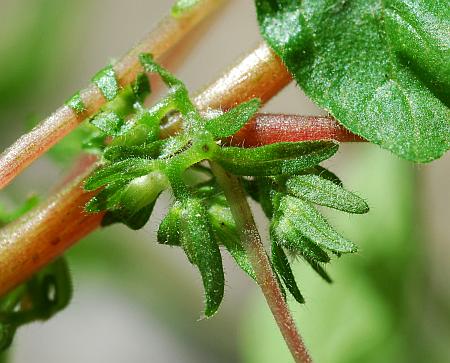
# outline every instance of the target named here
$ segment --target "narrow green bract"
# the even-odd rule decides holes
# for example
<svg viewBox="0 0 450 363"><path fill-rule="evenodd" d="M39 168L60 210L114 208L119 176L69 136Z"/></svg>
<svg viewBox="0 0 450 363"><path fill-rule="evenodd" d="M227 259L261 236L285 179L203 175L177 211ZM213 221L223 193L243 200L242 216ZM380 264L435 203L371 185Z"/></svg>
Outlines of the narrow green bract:
<svg viewBox="0 0 450 363"><path fill-rule="evenodd" d="M447 1L403 0L356 0L352 1L330 0L255 0L261 33L270 45L283 60L298 83L310 98L330 113L348 129L408 160L427 162L439 157L450 148L450 115L448 90L450 86L450 8Z"/></svg>

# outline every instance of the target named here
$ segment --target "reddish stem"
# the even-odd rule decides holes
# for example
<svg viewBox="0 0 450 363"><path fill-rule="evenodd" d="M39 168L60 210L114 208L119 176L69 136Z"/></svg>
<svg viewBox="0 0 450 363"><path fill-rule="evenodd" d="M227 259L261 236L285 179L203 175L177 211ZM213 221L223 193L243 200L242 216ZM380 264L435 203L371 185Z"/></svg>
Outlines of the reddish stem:
<svg viewBox="0 0 450 363"><path fill-rule="evenodd" d="M229 139L229 144L245 147L252 147L265 145L280 142L292 142L322 140L334 140L340 142L363 142L365 140L347 130L332 117L320 116L307 116L274 114L258 114L238 132Z"/></svg>

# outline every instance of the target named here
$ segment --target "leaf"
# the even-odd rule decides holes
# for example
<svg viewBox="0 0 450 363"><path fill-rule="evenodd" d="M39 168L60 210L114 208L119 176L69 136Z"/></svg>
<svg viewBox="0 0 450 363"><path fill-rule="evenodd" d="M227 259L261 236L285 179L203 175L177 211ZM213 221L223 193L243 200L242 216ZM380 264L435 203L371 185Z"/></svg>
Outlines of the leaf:
<svg viewBox="0 0 450 363"><path fill-rule="evenodd" d="M118 162L117 161L136 158L149 159L154 159L159 157L163 149L163 147L166 141L160 140L149 144L140 146L111 146L106 148L103 155L106 160Z"/></svg>
<svg viewBox="0 0 450 363"><path fill-rule="evenodd" d="M357 246L344 238L333 229L324 218L310 203L288 195L281 196L278 210L282 212L282 217L279 219L277 228L283 231L288 232L294 229L300 234L305 236L318 246L337 253L343 253L356 252Z"/></svg>
<svg viewBox="0 0 450 363"><path fill-rule="evenodd" d="M69 99L64 103L68 106L78 115L82 113L86 110L86 107L80 95L80 92L77 92Z"/></svg>
<svg viewBox="0 0 450 363"><path fill-rule="evenodd" d="M313 167L308 169L303 170L300 174L302 175L313 174L320 176L320 177L328 180L339 186L343 186L343 184L339 177L335 174L329 170L319 165L317 165Z"/></svg>
<svg viewBox="0 0 450 363"><path fill-rule="evenodd" d="M225 138L233 135L243 127L258 110L261 105L261 101L258 99L254 99L242 103L221 115L208 121L205 126L206 130L212 133L215 139Z"/></svg>
<svg viewBox="0 0 450 363"><path fill-rule="evenodd" d="M306 94L321 107L328 111L349 130L379 145L408 160L427 162L439 157L450 148L450 114L448 98L450 82L450 44L449 40L450 22L448 1L356 0L352 1L330 0L282 0L256 0L258 19L262 35L274 50L282 59Z"/></svg>
<svg viewBox="0 0 450 363"><path fill-rule="evenodd" d="M237 264L243 271L249 275L252 279L256 281L255 273L247 254L240 241L239 235L236 230L235 222L229 207L219 204L213 204L208 210L213 231L217 241L226 248Z"/></svg>
<svg viewBox="0 0 450 363"><path fill-rule="evenodd" d="M181 220L181 215L182 209L180 203L175 203L169 210L165 217L163 219L159 226L157 234L157 239L159 243L172 246L181 246L181 230L180 226Z"/></svg>
<svg viewBox="0 0 450 363"><path fill-rule="evenodd" d="M124 124L124 120L115 113L113 112L102 112L97 115L91 120L90 119L91 124L95 126L102 131L107 135L114 136L118 135L123 124Z"/></svg>
<svg viewBox="0 0 450 363"><path fill-rule="evenodd" d="M274 241L272 244L272 261L275 268L278 273L289 291L298 303L304 303L305 301L298 287L296 282L288 260L282 248Z"/></svg>
<svg viewBox="0 0 450 363"><path fill-rule="evenodd" d="M282 142L254 148L225 147L218 149L218 151L214 156L214 160L218 162L227 170L236 175L242 175L265 176L283 174L291 174L296 173L304 169L309 168L330 157L337 151L338 145L332 142L318 141L313 142Z"/></svg>
<svg viewBox="0 0 450 363"><path fill-rule="evenodd" d="M309 175L300 175L294 176L287 181L286 188L288 193L296 197L304 199L317 204L344 211L350 213L363 214L368 212L369 208L366 202L358 196L344 189L333 182L315 175L311 174Z"/></svg>
<svg viewBox="0 0 450 363"><path fill-rule="evenodd" d="M31 277L27 282L20 285L0 299L0 352L8 348L11 343L17 328L32 321L41 320L46 320L67 306L72 296L72 285L69 271L66 263L63 258L59 258Z"/></svg>
<svg viewBox="0 0 450 363"><path fill-rule="evenodd" d="M200 0L177 0L175 4L172 7L172 11L171 9L172 16L176 17L180 17L184 15L186 11L190 10L199 3Z"/></svg>
<svg viewBox="0 0 450 363"><path fill-rule="evenodd" d="M153 211L156 200L138 210L135 210L124 208L113 210L107 212L102 220L101 225L105 227L117 223L122 223L128 227L133 230L138 230L144 227L148 221Z"/></svg>
<svg viewBox="0 0 450 363"><path fill-rule="evenodd" d="M205 291L206 298L205 307L205 316L210 317L216 313L222 300L224 292L224 276L222 264L222 260L219 248L213 236L207 212L202 204L199 200L191 198L182 203L181 222L181 244L190 262L197 266L201 274Z"/></svg>
<svg viewBox="0 0 450 363"><path fill-rule="evenodd" d="M91 80L95 83L102 93L106 100L110 101L114 99L118 95L119 91L119 85L116 79L115 74L113 67L109 65L98 72Z"/></svg>
<svg viewBox="0 0 450 363"><path fill-rule="evenodd" d="M306 237L299 232L289 219L282 220L283 216L283 211L278 211L277 215L273 219L270 228L270 237L273 244L279 244L295 255L300 255L324 280L330 283L333 281L319 263L327 263L331 260L328 254ZM282 222L280 225L280 219Z"/></svg>
<svg viewBox="0 0 450 363"><path fill-rule="evenodd" d="M131 180L149 173L156 168L156 164L153 160L149 160L140 158L132 158L134 159L129 159L112 164L103 166L94 172L86 181L84 187L87 190L94 190L104 185L115 182Z"/></svg>

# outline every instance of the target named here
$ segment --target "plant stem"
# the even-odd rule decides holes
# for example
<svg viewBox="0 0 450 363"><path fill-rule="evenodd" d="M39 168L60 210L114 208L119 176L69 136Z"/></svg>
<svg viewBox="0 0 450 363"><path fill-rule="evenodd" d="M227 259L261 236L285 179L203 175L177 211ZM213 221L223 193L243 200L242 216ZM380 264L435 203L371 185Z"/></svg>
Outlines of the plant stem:
<svg viewBox="0 0 450 363"><path fill-rule="evenodd" d="M256 276L257 281L263 293L281 332L296 362L306 363L312 361L297 330L296 326L272 269L272 267L263 245L244 191L238 178L235 176L226 172L218 163L210 162L211 168L229 203L242 244L248 255Z"/></svg>
<svg viewBox="0 0 450 363"><path fill-rule="evenodd" d="M227 141L231 144L246 147L254 147L279 142L292 142L303 141L326 140L333 140L341 142L360 142L365 140L342 127L334 118L322 116L306 116L275 114L258 114L240 130Z"/></svg>
<svg viewBox="0 0 450 363"><path fill-rule="evenodd" d="M79 93L86 107L86 111L78 115L69 107L65 105L56 110L52 115L45 119L29 132L21 137L0 155L0 190L8 184L30 164L75 128L86 118L96 113L105 102L104 98L99 89L93 83ZM113 66L119 84L123 87L131 83L142 69L139 63L138 56L142 52L152 53L155 58L159 58L177 43L203 19L219 6L225 0L201 0L198 4L186 11L182 16L176 17L170 15L166 17L135 47Z"/></svg>

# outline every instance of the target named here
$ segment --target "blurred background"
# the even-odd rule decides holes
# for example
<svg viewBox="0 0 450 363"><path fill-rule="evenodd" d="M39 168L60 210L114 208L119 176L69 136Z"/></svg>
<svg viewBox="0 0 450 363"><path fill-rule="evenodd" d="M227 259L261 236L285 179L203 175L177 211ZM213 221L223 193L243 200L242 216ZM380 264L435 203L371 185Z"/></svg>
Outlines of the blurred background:
<svg viewBox="0 0 450 363"><path fill-rule="evenodd" d="M405 162L373 145L343 145L327 166L342 178L347 187L367 199L372 210L364 217L330 213L331 222L345 235L359 244L360 253L335 260L328 269L335 282L328 286L300 261L295 264L295 274L308 303L302 306L289 302L300 330L316 362L446 362L450 356L450 223L450 155L428 165L415 165ZM290 362L290 357L258 287L225 256L227 286L223 305L214 319L199 321L203 298L200 276L178 250L156 244L155 231L169 197L160 202L149 224L137 233L120 226L99 230L72 248L67 254L74 281L74 298L69 307L48 322L31 324L19 330L10 352L10 361L15 363L32 362L109 362ZM171 1L139 0L116 1L106 0L0 0L0 150L6 148L34 123L53 111L77 90L85 86L92 75L115 57L121 56L170 10ZM257 45L260 40L252 2L234 0L194 32L175 53L171 68L193 92L211 81L234 60ZM46 156L35 163L9 187L0 193L0 204L8 209L20 204L33 192L45 197L65 174L70 164L65 160L55 160ZM305 114L323 113L292 84L265 107L265 111ZM267 237L266 223L258 207L254 205L263 236Z"/></svg>

